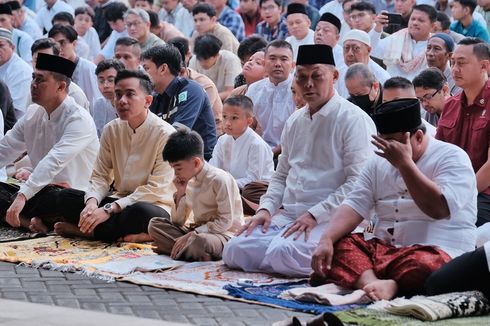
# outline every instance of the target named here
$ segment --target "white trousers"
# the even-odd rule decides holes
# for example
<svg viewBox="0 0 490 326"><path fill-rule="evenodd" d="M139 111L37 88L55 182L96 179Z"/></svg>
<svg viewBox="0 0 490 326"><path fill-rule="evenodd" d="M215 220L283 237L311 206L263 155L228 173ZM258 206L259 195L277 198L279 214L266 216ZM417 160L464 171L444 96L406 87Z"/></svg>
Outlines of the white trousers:
<svg viewBox="0 0 490 326"><path fill-rule="evenodd" d="M304 234L294 241L295 234L291 235L287 238L282 237L282 234L294 223L290 223L285 226L281 227L271 224L267 233L262 233L262 226L257 226L253 231L251 235L247 237L243 234L233 238L225 245L222 258L224 262L228 267L236 269L241 269L247 272L261 272L276 273L291 277L308 277L312 271L311 266L311 257L326 227L327 223L318 224L311 232L306 243Z"/></svg>

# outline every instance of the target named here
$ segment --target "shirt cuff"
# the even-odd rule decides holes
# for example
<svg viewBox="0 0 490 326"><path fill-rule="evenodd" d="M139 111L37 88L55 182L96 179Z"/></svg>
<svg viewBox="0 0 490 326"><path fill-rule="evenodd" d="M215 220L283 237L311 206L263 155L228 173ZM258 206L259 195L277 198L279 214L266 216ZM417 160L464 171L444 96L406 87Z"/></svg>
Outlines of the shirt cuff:
<svg viewBox="0 0 490 326"><path fill-rule="evenodd" d="M258 211L262 209L268 211L271 216L275 213L277 209L276 210L273 204L268 202L265 202L261 204L257 210Z"/></svg>
<svg viewBox="0 0 490 326"><path fill-rule="evenodd" d="M38 191L39 190L36 190L27 186L27 185L24 184L20 186L19 193L22 193L26 198L26 200L28 200L32 198Z"/></svg>
<svg viewBox="0 0 490 326"><path fill-rule="evenodd" d="M124 197L115 201L115 203L116 203L120 206L121 210L124 210L126 207L131 205L135 203L135 201L128 197Z"/></svg>
<svg viewBox="0 0 490 326"><path fill-rule="evenodd" d="M208 224L204 224L194 229L197 233L209 233L209 229L207 225Z"/></svg>
<svg viewBox="0 0 490 326"><path fill-rule="evenodd" d="M317 222L318 223L324 222L328 220L330 216L329 215L321 205L316 205L311 208L308 211L315 219Z"/></svg>
<svg viewBox="0 0 490 326"><path fill-rule="evenodd" d="M86 193L84 197L84 203L85 203L91 198L97 199L96 200L99 206L102 200L101 196L97 193L94 192L90 193Z"/></svg>

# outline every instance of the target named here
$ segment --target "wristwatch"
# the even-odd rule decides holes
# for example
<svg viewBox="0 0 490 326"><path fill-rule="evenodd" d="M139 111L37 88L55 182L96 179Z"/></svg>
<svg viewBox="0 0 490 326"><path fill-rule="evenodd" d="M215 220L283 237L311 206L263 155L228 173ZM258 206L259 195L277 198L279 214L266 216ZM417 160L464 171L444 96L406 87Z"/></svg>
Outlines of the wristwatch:
<svg viewBox="0 0 490 326"><path fill-rule="evenodd" d="M110 216L111 216L113 212L113 208L112 203L108 203L103 206L103 210Z"/></svg>

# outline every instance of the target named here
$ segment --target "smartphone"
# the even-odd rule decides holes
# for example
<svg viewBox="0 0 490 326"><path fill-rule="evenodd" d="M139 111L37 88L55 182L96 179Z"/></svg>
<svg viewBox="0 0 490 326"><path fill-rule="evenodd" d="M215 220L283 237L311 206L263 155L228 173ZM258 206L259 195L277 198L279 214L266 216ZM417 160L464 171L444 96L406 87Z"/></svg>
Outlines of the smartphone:
<svg viewBox="0 0 490 326"><path fill-rule="evenodd" d="M401 25L403 22L403 20L401 14L391 13L383 13L384 15L388 17L388 23L391 24Z"/></svg>

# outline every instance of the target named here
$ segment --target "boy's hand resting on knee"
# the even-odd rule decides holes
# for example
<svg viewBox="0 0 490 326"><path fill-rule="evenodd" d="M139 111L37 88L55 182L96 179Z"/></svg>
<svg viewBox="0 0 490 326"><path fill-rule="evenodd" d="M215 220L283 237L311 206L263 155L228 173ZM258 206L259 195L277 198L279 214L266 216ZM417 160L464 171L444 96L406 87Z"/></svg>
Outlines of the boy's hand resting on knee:
<svg viewBox="0 0 490 326"><path fill-rule="evenodd" d="M322 238L319 243L317 248L313 254L311 264L311 266L315 273L322 277L326 277L328 272L331 268L332 260L334 252L333 241L329 238Z"/></svg>
<svg viewBox="0 0 490 326"><path fill-rule="evenodd" d="M255 214L249 222L242 226L242 227L236 234L236 236L242 234L245 230L246 232L245 236L249 236L258 225L262 225L262 232L265 233L267 232L271 223L272 217L270 213L266 210L265 209L261 209Z"/></svg>
<svg viewBox="0 0 490 326"><path fill-rule="evenodd" d="M176 239L176 240L172 248L171 254L170 255L172 259L176 259L177 257L185 246L187 242L189 237L196 232L190 232L186 234Z"/></svg>
<svg viewBox="0 0 490 326"><path fill-rule="evenodd" d="M293 240L297 240L305 232L305 242L308 240L311 230L318 224L315 218L308 212L307 212L297 218L293 225L288 228L283 234L283 237L286 238L295 233L296 234Z"/></svg>

